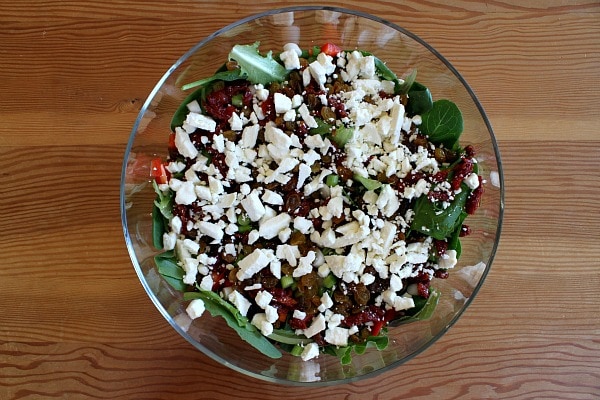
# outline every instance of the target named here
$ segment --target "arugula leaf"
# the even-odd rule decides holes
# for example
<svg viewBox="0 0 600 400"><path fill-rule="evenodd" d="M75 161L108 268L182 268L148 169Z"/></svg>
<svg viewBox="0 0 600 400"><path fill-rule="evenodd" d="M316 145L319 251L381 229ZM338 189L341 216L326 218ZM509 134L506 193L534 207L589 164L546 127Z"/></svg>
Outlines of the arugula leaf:
<svg viewBox="0 0 600 400"><path fill-rule="evenodd" d="M258 329L231 304L214 292L201 290L200 292L188 292L184 293L184 300L201 299L204 301L205 308L213 317L220 316L224 319L228 326L234 330L239 335L241 339L245 341L265 355L271 358L282 358L282 353L265 337L264 337Z"/></svg>
<svg viewBox="0 0 600 400"><path fill-rule="evenodd" d="M216 81L232 81L244 78L239 68L233 70L227 70L216 73L212 76L198 80L194 82L182 86L182 90L188 90L195 87L202 86L206 86Z"/></svg>
<svg viewBox="0 0 600 400"><path fill-rule="evenodd" d="M455 230L461 226L464 219L464 209L469 192L468 186L462 184L460 193L456 194L454 199L447 208L441 208L437 202L432 202L425 196L419 197L415 203L414 211L415 213L410 229L431 236L436 239L442 240L450 236Z"/></svg>
<svg viewBox="0 0 600 400"><path fill-rule="evenodd" d="M410 314L402 317L393 321L388 325L393 326L397 326L405 323L426 320L432 316L439 302L440 292L434 289L430 289L429 297L426 299L422 297L413 297L416 306L410 310Z"/></svg>
<svg viewBox="0 0 600 400"><path fill-rule="evenodd" d="M460 109L452 102L445 99L434 101L431 109L421 115L422 119L422 123L420 126L420 131L429 136L429 140L435 144L443 144L448 148L454 148L457 144L460 136L463 130L463 118Z"/></svg>
<svg viewBox="0 0 600 400"><path fill-rule="evenodd" d="M339 358L342 365L349 365L352 360L352 355L353 349L356 354L364 354L367 348L374 346L380 351L386 349L389 343L389 338L385 335L381 335L377 336L369 336L365 342L341 347L333 345L329 345L322 348L323 353L335 356Z"/></svg>
<svg viewBox="0 0 600 400"><path fill-rule="evenodd" d="M265 85L274 82L282 82L287 78L289 71L272 57L272 53L270 50L266 56L262 56L258 50L259 43L257 42L252 45L235 45L229 54L229 60L233 60L237 62L240 68L240 76L255 84L261 84Z"/></svg>
<svg viewBox="0 0 600 400"><path fill-rule="evenodd" d="M174 199L174 195L173 191L169 190L166 193L159 189L156 181L152 181L154 190L157 194L157 198L154 202L154 204L165 218L169 220L173 217L172 211Z"/></svg>
<svg viewBox="0 0 600 400"><path fill-rule="evenodd" d="M183 276L185 275L185 271L178 265L176 256L173 251L168 251L157 255L153 257L159 273L176 291L186 291L187 285L183 283Z"/></svg>
<svg viewBox="0 0 600 400"><path fill-rule="evenodd" d="M313 342L313 340L304 336L296 335L294 331L282 329L274 329L272 334L267 337L270 339L282 343L293 345L304 345Z"/></svg>

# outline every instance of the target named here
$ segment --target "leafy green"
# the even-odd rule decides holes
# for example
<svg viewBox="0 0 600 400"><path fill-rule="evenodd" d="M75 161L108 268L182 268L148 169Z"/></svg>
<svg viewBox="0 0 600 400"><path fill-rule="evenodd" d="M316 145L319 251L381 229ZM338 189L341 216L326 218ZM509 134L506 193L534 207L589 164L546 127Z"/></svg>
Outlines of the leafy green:
<svg viewBox="0 0 600 400"><path fill-rule="evenodd" d="M348 142L352 137L354 133L354 127L350 127L338 126L333 132L330 136L331 140L336 143L339 147L343 148Z"/></svg>
<svg viewBox="0 0 600 400"><path fill-rule="evenodd" d="M166 231L165 223L165 219L160 210L156 205L153 205L152 214L152 228L153 244L156 249L161 250L163 249L163 235Z"/></svg>
<svg viewBox="0 0 600 400"><path fill-rule="evenodd" d="M303 336L296 335L294 331L282 329L274 329L272 334L268 336L268 338L277 342L282 343L296 345L304 345L313 342L313 340Z"/></svg>
<svg viewBox="0 0 600 400"><path fill-rule="evenodd" d="M174 199L174 193L170 189L164 192L158 188L158 184L153 180L153 186L157 196L156 201L155 199L154 204L165 218L169 220L173 217L172 211Z"/></svg>
<svg viewBox="0 0 600 400"><path fill-rule="evenodd" d="M309 129L310 135L319 134L328 138L332 141L338 146L343 148L349 140L353 137L355 128L351 127L340 126L336 127L325 122L319 118L315 118L316 124L317 122L317 127Z"/></svg>
<svg viewBox="0 0 600 400"><path fill-rule="evenodd" d="M461 190L447 208L442 208L439 203L429 200L427 196L421 196L416 200L414 210L415 214L410 227L411 231L416 231L432 237L435 239L442 240L452 235L455 230L461 226L464 219L464 209L469 192L468 187L463 184Z"/></svg>
<svg viewBox="0 0 600 400"><path fill-rule="evenodd" d="M156 255L154 258L159 274L176 290L181 291L186 291L187 285L183 283L183 279L185 272L178 264L177 259L173 251L169 251Z"/></svg>
<svg viewBox="0 0 600 400"><path fill-rule="evenodd" d="M265 337L261 333L257 328L230 303L223 299L217 294L211 291L200 290L199 292L188 292L184 293L184 300L202 299L206 309L213 317L220 316L224 319L228 326L234 330L239 335L241 339L245 341L265 355L271 358L280 358L282 355L280 351Z"/></svg>
<svg viewBox="0 0 600 400"><path fill-rule="evenodd" d="M354 174L353 179L358 182L362 184L367 190L375 190L383 186L383 184L379 181L374 179L362 177L362 176L358 174Z"/></svg>
<svg viewBox="0 0 600 400"><path fill-rule="evenodd" d="M426 299L419 296L412 297L415 303L415 307L409 311L408 315L402 317L391 322L389 326L397 326L405 323L426 320L432 316L438 304L440 296L440 292L434 289L430 289L429 297Z"/></svg>
<svg viewBox="0 0 600 400"><path fill-rule="evenodd" d="M212 76L195 81L182 86L182 90L188 90L195 87L202 86L206 86L214 82L219 81L234 81L243 78L242 74L240 69L235 69L231 70L226 70L218 72L213 75Z"/></svg>
<svg viewBox="0 0 600 400"><path fill-rule="evenodd" d="M369 336L365 342L341 347L331 345L323 346L322 351L326 354L332 355L340 358L341 365L347 365L351 363L352 359L352 351L359 355L364 353L368 347L372 347L374 346L380 351L386 349L389 343L389 338L385 335L380 335L378 336Z"/></svg>
<svg viewBox="0 0 600 400"><path fill-rule="evenodd" d="M463 119L461 111L451 100L442 99L434 102L431 109L421 115L422 121L420 128L421 132L428 135L430 141L435 144L442 144L448 148L453 148L458 144L458 140L463 130Z"/></svg>
<svg viewBox="0 0 600 400"><path fill-rule="evenodd" d="M432 109L433 105L432 95L427 87L418 82L414 82L408 93L408 102L406 108L406 112L411 115L423 114Z"/></svg>
<svg viewBox="0 0 600 400"><path fill-rule="evenodd" d="M152 212L152 229L153 245L159 250L163 248L163 235L167 230L168 226L168 222L172 217L172 210L174 198L174 193L170 190L164 192L159 189L157 183L153 180L153 186L157 196L154 202Z"/></svg>
<svg viewBox="0 0 600 400"><path fill-rule="evenodd" d="M229 54L229 60L233 60L237 62L240 68L240 77L245 78L252 83L265 85L274 82L282 82L287 78L289 71L272 57L272 52L270 51L263 57L258 50L259 43L257 42L252 45L235 45Z"/></svg>
<svg viewBox="0 0 600 400"><path fill-rule="evenodd" d="M408 94L410 90L416 79L417 73L417 69L412 69L403 79L403 83L400 84L398 88L397 87L398 93L396 94Z"/></svg>

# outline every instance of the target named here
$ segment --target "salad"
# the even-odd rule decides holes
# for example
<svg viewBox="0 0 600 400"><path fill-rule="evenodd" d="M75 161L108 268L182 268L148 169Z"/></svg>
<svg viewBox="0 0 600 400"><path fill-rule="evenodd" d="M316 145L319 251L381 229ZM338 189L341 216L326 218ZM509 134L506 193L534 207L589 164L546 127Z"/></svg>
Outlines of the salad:
<svg viewBox="0 0 600 400"><path fill-rule="evenodd" d="M464 125L459 108L447 99L433 100L429 89L417 81L415 69L400 79L377 56L361 50L345 50L331 43L305 50L290 42L277 54L260 52L258 44L234 46L222 67L214 75L183 86L191 92L173 116L167 158L152 160L153 184L157 195L153 208L153 237L155 247L163 251L154 258L159 272L189 302L186 311L193 320L205 313L222 317L241 338L269 357L279 358L284 351L308 360L323 354L336 355L349 364L353 352L362 353L370 346L382 349L388 345L387 327L431 317L440 295L430 281L446 278L461 254L460 238L471 231L464 221L479 205L483 189L473 147L458 144Z"/></svg>

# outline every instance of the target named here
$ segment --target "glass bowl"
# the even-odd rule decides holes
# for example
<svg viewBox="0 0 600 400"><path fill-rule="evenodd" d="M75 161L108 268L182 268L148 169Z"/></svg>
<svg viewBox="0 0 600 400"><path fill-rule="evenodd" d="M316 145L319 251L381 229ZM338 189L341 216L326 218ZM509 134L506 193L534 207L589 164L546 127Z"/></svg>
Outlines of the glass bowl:
<svg viewBox="0 0 600 400"><path fill-rule="evenodd" d="M395 368L426 349L446 332L465 310L481 286L490 268L498 244L503 210L503 178L498 148L489 122L475 95L461 76L442 56L420 38L400 27L377 17L346 9L307 6L273 10L238 21L205 38L180 58L160 79L145 102L133 127L124 158L121 188L121 214L126 243L134 267L148 295L171 326L193 346L215 360L241 373L268 381L286 384L319 385L353 381ZM369 51L385 62L399 76L413 68L417 68L419 82L430 88L434 99L446 98L456 103L462 112L465 123L460 145L471 145L476 149L480 174L483 178L485 190L480 207L467 221L472 233L462 240L462 256L447 280L434 279L431 284L442 293L439 303L431 319L389 328L389 347L382 351L370 349L361 355L354 354L350 365L342 365L337 357L325 355L306 361L288 354L279 359L269 359L240 339L235 332L227 328L222 318L213 318L207 313L192 322L185 311L187 302L158 273L152 257L159 252L152 245L152 205L155 195L150 179L150 160L157 156L166 158L171 119L176 109L189 93L181 90L182 85L212 75L222 64L235 44L250 44L259 41L261 51L280 51L286 43L293 42L304 48L331 42L345 49L359 49Z"/></svg>

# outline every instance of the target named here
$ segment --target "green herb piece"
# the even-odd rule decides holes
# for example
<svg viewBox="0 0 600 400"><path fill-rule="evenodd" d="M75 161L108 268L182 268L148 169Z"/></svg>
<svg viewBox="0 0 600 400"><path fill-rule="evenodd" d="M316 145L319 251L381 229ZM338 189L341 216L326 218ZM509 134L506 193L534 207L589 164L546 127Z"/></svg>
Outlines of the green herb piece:
<svg viewBox="0 0 600 400"><path fill-rule="evenodd" d="M438 202L432 202L425 196L421 196L416 200L414 208L415 215L411 224L410 229L432 237L435 239L442 240L452 235L455 230L462 225L464 218L464 209L469 192L468 187L462 184L460 193L456 194L454 199L446 209L442 208Z"/></svg>
<svg viewBox="0 0 600 400"><path fill-rule="evenodd" d="M412 69L407 75L403 77L403 81L399 86L397 89L397 94L408 94L410 90L416 79L417 73L417 69Z"/></svg>
<svg viewBox="0 0 600 400"><path fill-rule="evenodd" d="M313 340L304 336L296 335L293 331L284 329L274 329L272 334L267 337L276 342L294 345L305 345L309 343L313 342Z"/></svg>
<svg viewBox="0 0 600 400"><path fill-rule="evenodd" d="M435 144L442 144L448 148L453 148L458 144L458 140L463 130L463 119L462 114L458 107L453 102L443 99L433 102L432 108L428 111L422 114L422 122L420 126L420 131L428 136L430 141Z"/></svg>
<svg viewBox="0 0 600 400"><path fill-rule="evenodd" d="M248 318L242 316L237 308L223 299L217 293L202 290L198 292L188 292L184 294L184 300L202 299L206 309L213 317L220 316L224 319L228 326L235 330L241 339L245 341L265 355L271 358L280 358L282 354L256 327L249 322Z"/></svg>
<svg viewBox="0 0 600 400"><path fill-rule="evenodd" d="M364 354L367 348L375 346L380 351L385 349L389 344L389 339L387 335L381 335L377 336L369 336L365 342L356 344L354 347L355 354Z"/></svg>
<svg viewBox="0 0 600 400"><path fill-rule="evenodd" d="M427 112L432 109L433 105L432 95L427 87L423 85L418 82L414 82L411 88L408 93L408 101L406 111L410 116L414 115L423 114Z"/></svg>
<svg viewBox="0 0 600 400"><path fill-rule="evenodd" d="M229 60L233 60L237 62L240 68L240 75L252 83L265 85L274 82L282 82L287 78L289 71L272 57L272 52L270 51L263 57L258 50L259 43L257 42L252 45L235 45L229 54Z"/></svg>
<svg viewBox="0 0 600 400"><path fill-rule="evenodd" d="M383 186L383 184L379 181L374 179L362 177L361 175L355 174L353 177L354 180L362 184L366 189L370 191L375 190Z"/></svg>
<svg viewBox="0 0 600 400"><path fill-rule="evenodd" d="M177 291L185 291L187 286L187 285L183 283L183 278L186 272L179 265L176 257L173 251L167 251L155 256L154 259L159 274Z"/></svg>

